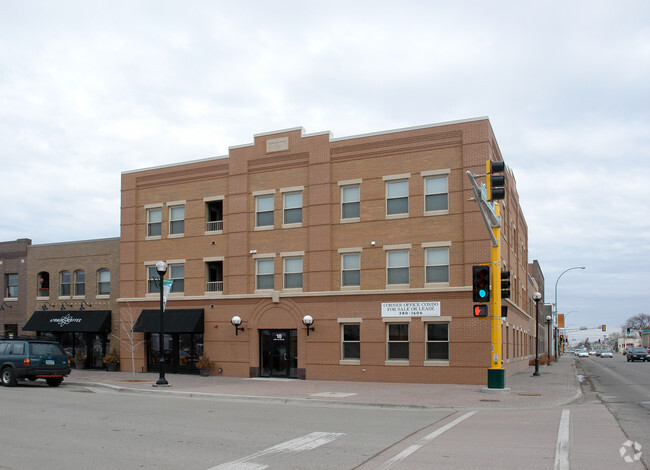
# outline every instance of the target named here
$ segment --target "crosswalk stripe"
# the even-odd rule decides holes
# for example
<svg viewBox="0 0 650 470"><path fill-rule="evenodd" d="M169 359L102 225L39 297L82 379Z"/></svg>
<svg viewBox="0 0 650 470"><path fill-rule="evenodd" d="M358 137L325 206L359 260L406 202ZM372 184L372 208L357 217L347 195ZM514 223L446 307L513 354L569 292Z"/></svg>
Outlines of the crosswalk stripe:
<svg viewBox="0 0 650 470"><path fill-rule="evenodd" d="M569 439L570 417L570 409L563 409L558 430L555 455L554 470L569 470Z"/></svg>

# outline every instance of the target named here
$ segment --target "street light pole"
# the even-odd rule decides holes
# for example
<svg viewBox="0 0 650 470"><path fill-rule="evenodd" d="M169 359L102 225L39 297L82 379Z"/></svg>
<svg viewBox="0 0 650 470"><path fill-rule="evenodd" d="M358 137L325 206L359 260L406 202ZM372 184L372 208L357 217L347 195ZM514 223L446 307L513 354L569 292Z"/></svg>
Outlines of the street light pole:
<svg viewBox="0 0 650 470"><path fill-rule="evenodd" d="M587 268L584 266L576 266L567 269L560 274L557 279L555 284L554 293L554 305L553 303L554 310L553 314L556 321L557 322L558 309L557 306L557 289L558 283L560 279L563 275L569 271L577 269L581 269L583 270Z"/></svg>
<svg viewBox="0 0 650 470"><path fill-rule="evenodd" d="M546 317L547 325L548 345L548 355L547 353L548 359L547 366L551 365L550 353L551 355L551 335L552 319L553 319L551 315L547 315Z"/></svg>
<svg viewBox="0 0 650 470"><path fill-rule="evenodd" d="M164 355L165 351L164 344L164 332L163 311L164 307L163 290L164 292L163 283L163 279L167 269L167 264L163 261L159 261L156 265L156 269L159 275L160 303L160 326L159 349L160 354L159 361L159 377L155 385L156 386L168 386L169 384L165 377L164 365L165 361Z"/></svg>
<svg viewBox="0 0 650 470"><path fill-rule="evenodd" d="M532 295L536 305L536 328L535 341L536 345L535 352L535 370L532 376L540 376L541 374L539 370L539 303L542 298L541 292L536 292Z"/></svg>

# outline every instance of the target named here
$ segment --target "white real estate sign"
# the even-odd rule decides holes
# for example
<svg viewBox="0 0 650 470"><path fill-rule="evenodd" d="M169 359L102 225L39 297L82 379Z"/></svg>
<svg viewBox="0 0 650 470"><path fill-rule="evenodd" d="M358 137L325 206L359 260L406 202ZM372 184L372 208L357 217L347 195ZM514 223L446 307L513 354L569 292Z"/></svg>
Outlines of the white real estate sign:
<svg viewBox="0 0 650 470"><path fill-rule="evenodd" d="M381 303L381 315L383 318L390 317L409 317L432 316L440 316L440 302L396 302L392 303Z"/></svg>

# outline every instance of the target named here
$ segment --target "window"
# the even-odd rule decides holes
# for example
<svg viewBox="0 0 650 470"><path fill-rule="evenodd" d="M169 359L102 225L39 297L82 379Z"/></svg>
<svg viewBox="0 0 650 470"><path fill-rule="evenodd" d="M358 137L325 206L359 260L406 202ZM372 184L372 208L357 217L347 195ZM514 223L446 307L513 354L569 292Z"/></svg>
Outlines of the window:
<svg viewBox="0 0 650 470"><path fill-rule="evenodd" d="M212 261L206 263L207 275L206 292L223 292L223 261Z"/></svg>
<svg viewBox="0 0 650 470"><path fill-rule="evenodd" d="M49 272L40 272L37 276L37 281L38 297L49 297Z"/></svg>
<svg viewBox="0 0 650 470"><path fill-rule="evenodd" d="M210 232L219 231L223 230L223 200L207 201L206 204L206 231Z"/></svg>
<svg viewBox="0 0 650 470"><path fill-rule="evenodd" d="M71 275L69 271L61 271L60 274L60 296L70 296L71 292Z"/></svg>
<svg viewBox="0 0 650 470"><path fill-rule="evenodd" d="M391 285L400 284L409 285L409 250L396 250L387 252L387 284Z"/></svg>
<svg viewBox="0 0 650 470"><path fill-rule="evenodd" d="M147 293L160 293L159 282L159 275L156 270L155 266L147 266Z"/></svg>
<svg viewBox="0 0 650 470"><path fill-rule="evenodd" d="M256 227L263 227L268 226L273 227L274 223L274 195L270 195L256 196Z"/></svg>
<svg viewBox="0 0 650 470"><path fill-rule="evenodd" d="M161 208L154 208L150 209L147 209L147 237L161 237L161 232L162 212Z"/></svg>
<svg viewBox="0 0 650 470"><path fill-rule="evenodd" d="M360 286L360 253L346 253L341 255L342 277L342 286Z"/></svg>
<svg viewBox="0 0 650 470"><path fill-rule="evenodd" d="M360 218L360 185L354 185L342 186L341 191L341 219L356 219Z"/></svg>
<svg viewBox="0 0 650 470"><path fill-rule="evenodd" d="M408 214L408 180L400 180L396 181L386 181L386 215Z"/></svg>
<svg viewBox="0 0 650 470"><path fill-rule="evenodd" d="M74 296L85 296L85 270L78 270L74 272Z"/></svg>
<svg viewBox="0 0 650 470"><path fill-rule="evenodd" d="M5 298L18 298L18 274L5 274Z"/></svg>
<svg viewBox="0 0 650 470"><path fill-rule="evenodd" d="M389 323L387 326L387 360L409 360L409 325L406 323L403 324L399 323Z"/></svg>
<svg viewBox="0 0 650 470"><path fill-rule="evenodd" d="M184 234L185 205L176 205L170 207L169 212L169 235L180 235Z"/></svg>
<svg viewBox="0 0 650 470"><path fill-rule="evenodd" d="M448 323L426 323L426 360L449 360L449 346Z"/></svg>
<svg viewBox="0 0 650 470"><path fill-rule="evenodd" d="M449 283L449 248L445 247L440 248L429 248L425 249L425 265L426 263L425 271L426 283Z"/></svg>
<svg viewBox="0 0 650 470"><path fill-rule="evenodd" d="M98 283L97 288L97 295L110 295L110 271L107 269L99 269L97 276Z"/></svg>
<svg viewBox="0 0 650 470"><path fill-rule="evenodd" d="M425 177L425 212L440 211L444 211L448 210L448 179L447 175L442 175L438 176Z"/></svg>
<svg viewBox="0 0 650 470"><path fill-rule="evenodd" d="M298 289L303 287L303 261L302 257L289 257L284 259L284 289Z"/></svg>
<svg viewBox="0 0 650 470"><path fill-rule="evenodd" d="M342 344L342 359L360 360L360 324L341 324Z"/></svg>
<svg viewBox="0 0 650 470"><path fill-rule="evenodd" d="M170 293L184 293L184 264L178 264L176 265L170 265L168 271L169 279L174 280Z"/></svg>
<svg viewBox="0 0 650 470"><path fill-rule="evenodd" d="M256 289L259 290L274 289L274 259L260 259L256 260Z"/></svg>
<svg viewBox="0 0 650 470"><path fill-rule="evenodd" d="M284 201L284 224L298 224L302 223L302 191L297 192L283 193Z"/></svg>

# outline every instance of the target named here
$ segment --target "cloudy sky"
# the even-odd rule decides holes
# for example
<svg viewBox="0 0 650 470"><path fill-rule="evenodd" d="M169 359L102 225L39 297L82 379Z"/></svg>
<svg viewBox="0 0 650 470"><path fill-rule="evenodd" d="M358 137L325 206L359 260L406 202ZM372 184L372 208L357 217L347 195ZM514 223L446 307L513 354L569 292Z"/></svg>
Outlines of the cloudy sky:
<svg viewBox="0 0 650 470"><path fill-rule="evenodd" d="M254 134L301 126L309 133L328 131L339 137L483 116L489 116L506 163L513 169L529 230L529 254L540 262L546 278L546 302L552 302L557 281L559 312L570 312L566 323L572 327L607 325L609 333L636 313L650 313L650 200L645 182L650 174L650 1L603 1L350 1L140 1L0 0L0 146L3 206L0 221L0 241L29 238L36 244L119 236L120 173L130 170L228 154L228 147L252 142ZM585 270L572 270L559 277L568 267L585 266Z"/></svg>

